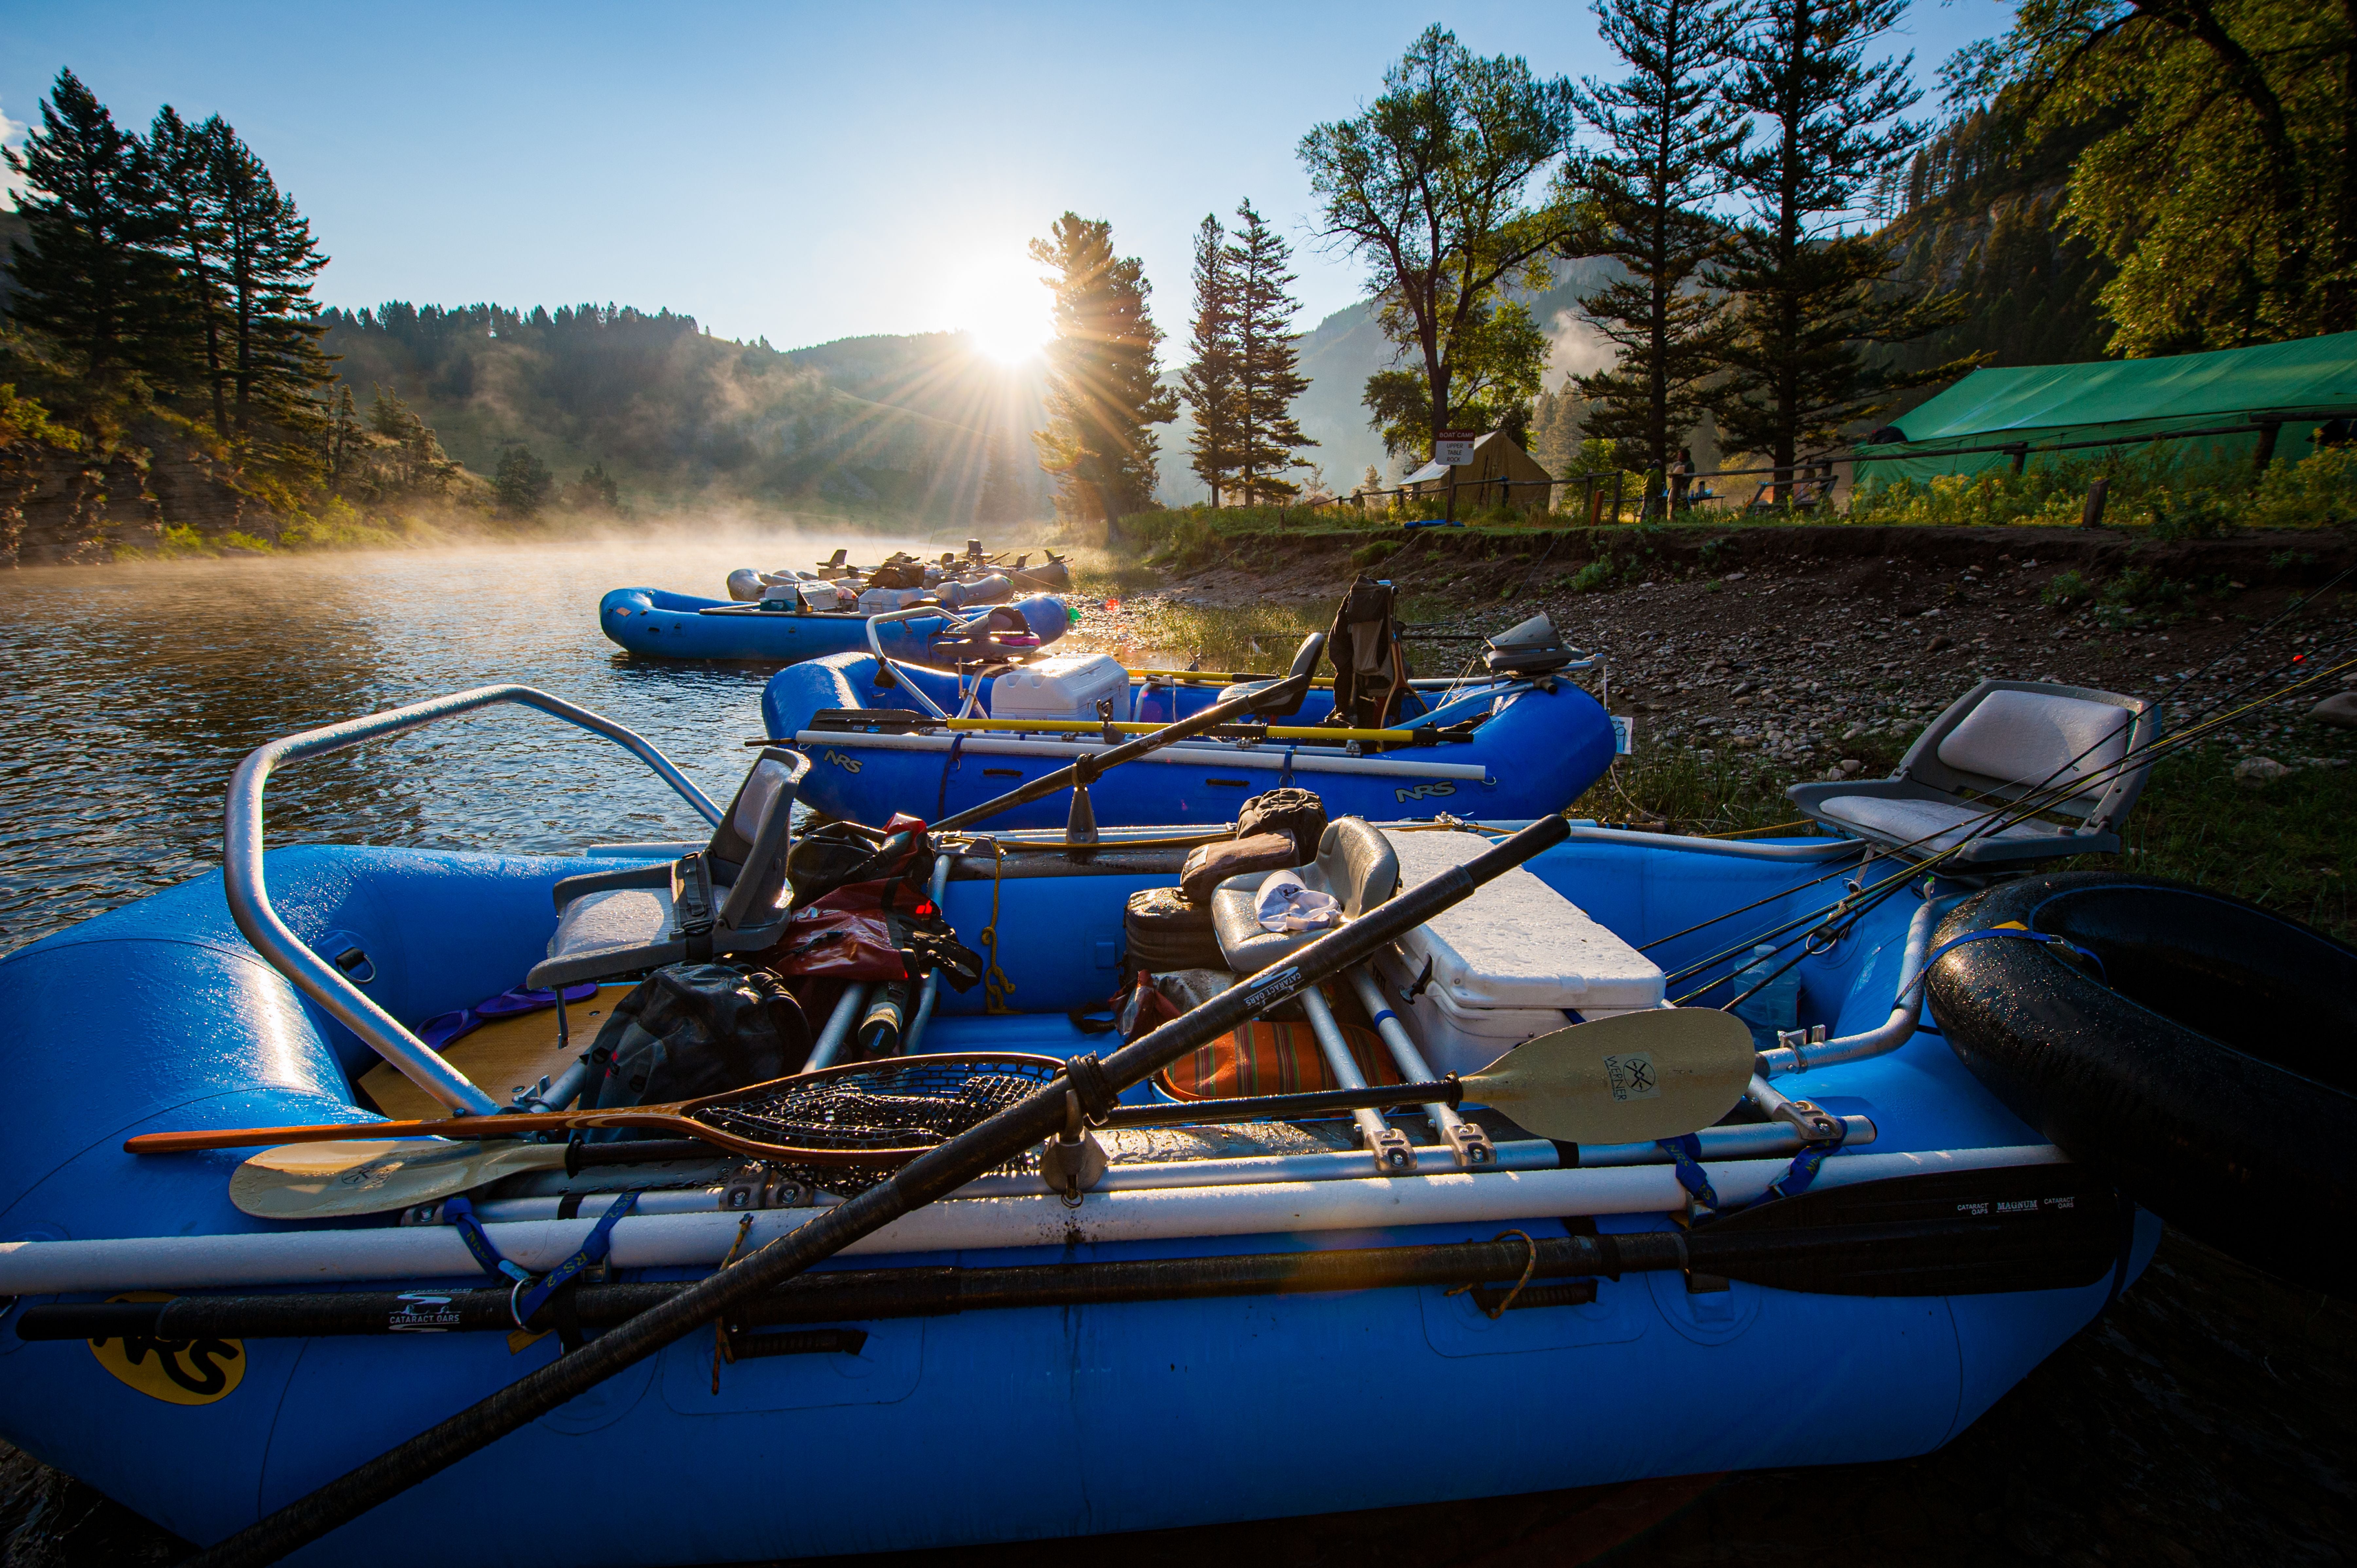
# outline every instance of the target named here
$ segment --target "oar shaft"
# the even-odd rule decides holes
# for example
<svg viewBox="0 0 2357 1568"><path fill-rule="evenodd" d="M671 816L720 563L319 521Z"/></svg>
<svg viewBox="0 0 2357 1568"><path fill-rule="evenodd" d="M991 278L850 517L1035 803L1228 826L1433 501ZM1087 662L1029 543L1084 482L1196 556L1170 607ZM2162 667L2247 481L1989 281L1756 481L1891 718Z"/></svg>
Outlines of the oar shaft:
<svg viewBox="0 0 2357 1568"><path fill-rule="evenodd" d="M1173 1104L1121 1107L1109 1113L1101 1124L1110 1130L1258 1120L1286 1120L1359 1110L1377 1110L1437 1102L1454 1106L1461 1102L1463 1084L1453 1079L1425 1083L1388 1085L1255 1097L1209 1099Z"/></svg>
<svg viewBox="0 0 2357 1568"><path fill-rule="evenodd" d="M765 1294L903 1215L952 1191L1063 1129L1071 1079L1063 1076L912 1163L896 1176L827 1210L739 1262L711 1276L250 1526L190 1561L200 1568L256 1568L271 1563L576 1397L612 1376ZM1158 1028L1097 1065L1114 1091L1129 1086L1304 987L1346 968L1567 836L1566 819L1551 814L1459 866L1453 867L1311 943L1285 962Z"/></svg>
<svg viewBox="0 0 2357 1568"><path fill-rule="evenodd" d="M1026 784L1010 792L931 824L934 832L956 830L1091 780L1112 768L1146 755L1189 736L1225 724L1246 714L1286 702L1307 690L1308 677L1292 677L1272 686L1211 705L1198 713Z"/></svg>
<svg viewBox="0 0 2357 1568"><path fill-rule="evenodd" d="M492 1117L457 1117L436 1120L311 1124L278 1127L146 1133L127 1139L123 1147L134 1155L157 1155L303 1143L432 1137L463 1140L501 1139L537 1133L620 1127L674 1131L706 1138L709 1131L677 1114L676 1105L612 1111L522 1113Z"/></svg>

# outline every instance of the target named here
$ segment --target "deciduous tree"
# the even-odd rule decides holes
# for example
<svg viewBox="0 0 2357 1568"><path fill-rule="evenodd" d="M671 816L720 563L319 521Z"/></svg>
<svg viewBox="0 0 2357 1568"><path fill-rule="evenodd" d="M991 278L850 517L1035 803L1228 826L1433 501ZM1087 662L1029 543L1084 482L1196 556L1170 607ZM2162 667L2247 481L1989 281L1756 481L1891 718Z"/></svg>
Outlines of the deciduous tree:
<svg viewBox="0 0 2357 1568"><path fill-rule="evenodd" d="M1320 202L1324 234L1366 263L1386 334L1404 359L1412 349L1420 360L1414 371L1394 368L1369 379L1364 401L1390 452L1429 448L1440 430L1501 422L1502 401L1525 404L1537 389L1545 339L1521 306L1504 301L1502 288L1517 281L1540 288L1549 280L1545 256L1571 232L1577 213L1563 185L1533 190L1563 153L1574 122L1570 83L1561 79L1539 80L1519 56L1477 57L1444 27L1434 26L1386 72L1383 93L1355 118L1316 126L1298 149Z"/></svg>

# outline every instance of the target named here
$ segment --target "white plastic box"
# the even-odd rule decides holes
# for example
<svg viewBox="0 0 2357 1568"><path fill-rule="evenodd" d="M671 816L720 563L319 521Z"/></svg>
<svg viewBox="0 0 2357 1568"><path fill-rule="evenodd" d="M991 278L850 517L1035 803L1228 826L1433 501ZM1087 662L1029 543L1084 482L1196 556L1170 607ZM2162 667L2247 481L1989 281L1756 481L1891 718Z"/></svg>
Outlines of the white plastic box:
<svg viewBox="0 0 2357 1568"><path fill-rule="evenodd" d="M1518 866L1405 936L1376 957L1375 972L1394 1011L1437 1071L1469 1073L1485 1067L1514 1044L1567 1025L1660 1005L1666 979L1658 965L1527 870ZM1416 832L1386 833L1399 859L1402 886L1412 886L1482 852L1491 841L1471 832Z"/></svg>
<svg viewBox="0 0 2357 1568"><path fill-rule="evenodd" d="M1055 656L1013 669L993 680L989 708L992 717L1005 719L1071 720L1090 725L1098 722L1097 703L1111 699L1113 720L1125 723L1130 717L1128 672L1116 660L1102 653Z"/></svg>
<svg viewBox="0 0 2357 1568"><path fill-rule="evenodd" d="M920 588L869 588L859 594L857 607L861 614L875 615L903 609L928 596L927 591Z"/></svg>

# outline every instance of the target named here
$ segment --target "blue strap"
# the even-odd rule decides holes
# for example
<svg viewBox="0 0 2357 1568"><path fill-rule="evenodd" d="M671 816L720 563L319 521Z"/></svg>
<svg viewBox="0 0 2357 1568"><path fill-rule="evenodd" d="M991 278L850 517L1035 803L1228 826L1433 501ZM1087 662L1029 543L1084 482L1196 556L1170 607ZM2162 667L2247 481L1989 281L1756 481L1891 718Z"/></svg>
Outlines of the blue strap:
<svg viewBox="0 0 2357 1568"><path fill-rule="evenodd" d="M1699 1160L1700 1148L1698 1137L1690 1133L1674 1137L1657 1140L1657 1145L1673 1156L1677 1178L1681 1186L1703 1206L1714 1209L1719 1208L1719 1200Z"/></svg>
<svg viewBox="0 0 2357 1568"><path fill-rule="evenodd" d="M457 1230L468 1250L487 1273L506 1276L520 1283L532 1279L531 1272L500 1255L474 1213L469 1200L463 1197L455 1197L445 1201L441 1210L443 1219Z"/></svg>
<svg viewBox="0 0 2357 1568"><path fill-rule="evenodd" d="M1279 783L1281 787L1292 787L1294 782L1293 772L1293 762L1297 748L1296 745L1288 744L1282 760Z"/></svg>
<svg viewBox="0 0 2357 1568"><path fill-rule="evenodd" d="M1794 1157L1784 1173L1770 1185L1760 1201L1767 1201L1798 1195L1808 1188L1826 1158L1838 1151L1846 1141L1848 1129L1846 1122L1842 1122L1843 1135L1841 1139L1806 1144Z"/></svg>
<svg viewBox="0 0 2357 1568"><path fill-rule="evenodd" d="M622 1193L598 1220L579 1249L542 1279L519 1294L511 1305L519 1327L527 1323L541 1305L584 1270L606 1259L610 1250L613 1227L634 1208L639 1194L634 1191Z"/></svg>
<svg viewBox="0 0 2357 1568"><path fill-rule="evenodd" d="M934 818L938 820L946 815L946 791L951 774L959 764L964 736L963 731L952 735L952 744L945 755L944 766L941 779Z"/></svg>
<svg viewBox="0 0 2357 1568"><path fill-rule="evenodd" d="M1940 959L1956 948L1983 940L2006 939L2065 948L2092 963L2098 978L2108 983L2107 975L2100 957L2093 951L2056 935L2034 931L2017 922L2007 923L1967 932L1941 945L1928 955L1921 970L1900 990L1901 996L1922 981Z"/></svg>

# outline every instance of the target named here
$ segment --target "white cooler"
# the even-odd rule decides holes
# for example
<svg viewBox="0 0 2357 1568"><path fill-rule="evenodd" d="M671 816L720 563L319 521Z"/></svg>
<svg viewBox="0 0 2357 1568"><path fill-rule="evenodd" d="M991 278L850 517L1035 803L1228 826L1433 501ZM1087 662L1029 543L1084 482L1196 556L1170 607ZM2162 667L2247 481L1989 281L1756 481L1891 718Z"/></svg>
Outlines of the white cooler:
<svg viewBox="0 0 2357 1568"><path fill-rule="evenodd" d="M1659 1006L1666 977L1651 960L1523 867L1516 867L1406 936L1377 956L1374 967L1387 999L1436 1071L1470 1073L1485 1066L1515 1044L1569 1024ZM1393 832L1385 835L1399 858L1402 886L1412 886L1480 854L1492 841L1470 832ZM1425 973L1428 962L1431 975L1411 1002L1403 998Z"/></svg>
<svg viewBox="0 0 2357 1568"><path fill-rule="evenodd" d="M990 715L1001 719L1071 720L1092 725L1097 722L1097 702L1110 699L1114 721L1127 722L1130 715L1128 671L1108 654L1060 654L1022 665L993 679L988 703Z"/></svg>

